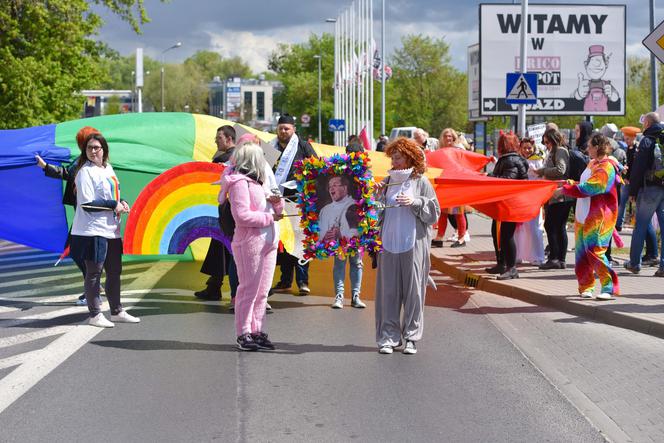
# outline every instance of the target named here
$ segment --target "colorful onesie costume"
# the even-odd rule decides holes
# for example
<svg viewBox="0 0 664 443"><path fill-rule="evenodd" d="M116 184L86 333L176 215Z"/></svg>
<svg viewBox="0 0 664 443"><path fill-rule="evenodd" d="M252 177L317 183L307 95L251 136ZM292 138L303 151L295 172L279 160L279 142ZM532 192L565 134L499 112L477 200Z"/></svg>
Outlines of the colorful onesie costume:
<svg viewBox="0 0 664 443"><path fill-rule="evenodd" d="M606 158L601 160L592 160L582 175L579 184L565 185L562 190L565 195L577 198L575 214L575 236L576 240L575 249L575 272L577 277L579 292L592 291L595 285L595 273L598 277L601 285L601 292L615 295L619 295L619 284L617 274L611 269L610 264L605 254L611 240L617 217L618 202L616 184L621 181L620 175L617 171L618 166L611 160Z"/></svg>

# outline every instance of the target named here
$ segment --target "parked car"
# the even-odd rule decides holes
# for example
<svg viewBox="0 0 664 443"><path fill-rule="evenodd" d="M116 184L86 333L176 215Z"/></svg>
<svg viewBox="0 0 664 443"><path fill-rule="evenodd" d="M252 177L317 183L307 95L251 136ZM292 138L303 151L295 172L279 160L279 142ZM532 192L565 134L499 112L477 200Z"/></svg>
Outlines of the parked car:
<svg viewBox="0 0 664 443"><path fill-rule="evenodd" d="M399 137L413 138L414 132L417 128L415 127L395 127L397 128L392 128L390 134L389 139L390 141L395 139Z"/></svg>

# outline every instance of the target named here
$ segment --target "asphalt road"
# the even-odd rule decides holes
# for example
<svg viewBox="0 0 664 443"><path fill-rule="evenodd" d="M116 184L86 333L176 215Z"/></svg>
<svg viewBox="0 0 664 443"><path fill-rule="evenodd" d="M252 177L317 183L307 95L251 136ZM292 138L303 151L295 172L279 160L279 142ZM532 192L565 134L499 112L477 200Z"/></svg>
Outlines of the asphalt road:
<svg viewBox="0 0 664 443"><path fill-rule="evenodd" d="M77 291L74 269L66 268L52 281L46 271L35 281L22 279L20 266L2 270L8 278L0 280L0 354L0 440L10 442L53 441L163 441L448 441L452 442L501 441L604 441L602 436L496 324L473 302L467 290L449 285L439 278L439 289L429 294L425 317L425 333L415 356L378 354L374 339L373 303L366 309L330 310L328 297L278 295L270 299L274 312L267 317L268 331L279 349L273 352L242 353L235 350L233 317L223 304L196 302L187 290L163 288L148 290L172 268L173 264L135 265L127 266L123 287L127 304L143 321L137 325L120 324L108 331L85 326L86 310L70 304ZM49 290L35 291L41 284Z"/></svg>

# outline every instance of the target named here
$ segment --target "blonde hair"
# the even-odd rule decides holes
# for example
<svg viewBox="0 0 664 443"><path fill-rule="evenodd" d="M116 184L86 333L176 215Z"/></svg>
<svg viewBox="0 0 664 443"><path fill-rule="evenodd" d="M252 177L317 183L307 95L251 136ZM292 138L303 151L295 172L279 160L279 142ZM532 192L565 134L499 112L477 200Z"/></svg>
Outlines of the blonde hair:
<svg viewBox="0 0 664 443"><path fill-rule="evenodd" d="M234 170L245 175L254 177L263 184L266 178L265 176L266 162L263 149L255 143L246 143L236 148L232 155L231 160L234 166Z"/></svg>
<svg viewBox="0 0 664 443"><path fill-rule="evenodd" d="M442 147L450 147L445 144L444 140L444 136L446 133L450 133L453 137L453 141L451 146L456 146L459 142L459 137L457 133L454 129L450 128L445 128L441 133L439 139L439 146Z"/></svg>

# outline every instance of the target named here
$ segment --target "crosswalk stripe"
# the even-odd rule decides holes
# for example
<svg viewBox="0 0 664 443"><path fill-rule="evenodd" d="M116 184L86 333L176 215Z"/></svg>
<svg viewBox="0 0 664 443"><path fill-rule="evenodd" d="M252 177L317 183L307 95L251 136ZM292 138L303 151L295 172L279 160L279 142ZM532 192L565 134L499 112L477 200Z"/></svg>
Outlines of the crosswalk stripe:
<svg viewBox="0 0 664 443"><path fill-rule="evenodd" d="M37 351L31 351L25 353L19 354L9 357L0 360L0 369L3 369L19 365L23 363L30 358L34 356Z"/></svg>
<svg viewBox="0 0 664 443"><path fill-rule="evenodd" d="M66 333L77 326L62 325L45 329L4 338L0 338L0 349L25 343L43 338Z"/></svg>

